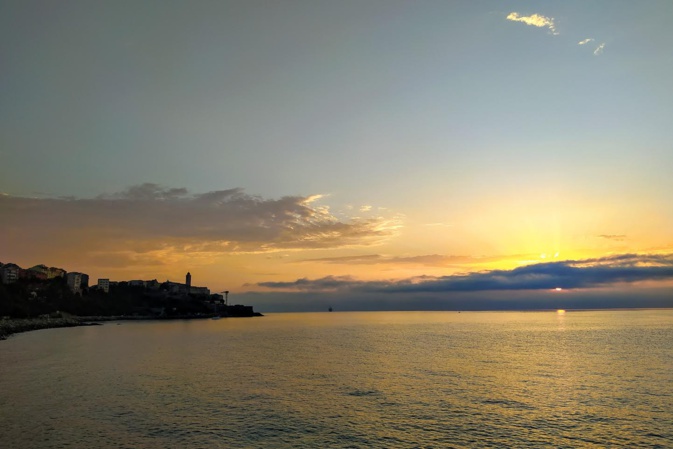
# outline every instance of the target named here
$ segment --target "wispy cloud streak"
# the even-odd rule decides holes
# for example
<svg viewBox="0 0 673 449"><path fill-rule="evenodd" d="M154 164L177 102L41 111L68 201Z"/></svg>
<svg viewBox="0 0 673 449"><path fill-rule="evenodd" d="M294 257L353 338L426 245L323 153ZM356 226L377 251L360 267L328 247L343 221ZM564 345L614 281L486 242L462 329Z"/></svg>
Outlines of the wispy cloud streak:
<svg viewBox="0 0 673 449"><path fill-rule="evenodd" d="M511 21L524 23L524 24L537 27L544 27L549 29L552 34L558 34L555 26L554 19L552 18L537 14L533 14L529 16L523 16L516 12L512 12L506 16L506 19Z"/></svg>
<svg viewBox="0 0 673 449"><path fill-rule="evenodd" d="M454 255L443 255L435 254L412 256L386 256L378 254L370 254L366 255L347 256L307 259L299 262L303 262L351 265L398 265L402 264L409 265L418 265L438 267L473 264L479 264L496 261L503 260L503 258L510 258L515 256L495 257L478 257Z"/></svg>
<svg viewBox="0 0 673 449"><path fill-rule="evenodd" d="M626 235L622 234L600 234L602 235L598 235L598 237L603 239L610 240L618 241L622 241L626 239Z"/></svg>

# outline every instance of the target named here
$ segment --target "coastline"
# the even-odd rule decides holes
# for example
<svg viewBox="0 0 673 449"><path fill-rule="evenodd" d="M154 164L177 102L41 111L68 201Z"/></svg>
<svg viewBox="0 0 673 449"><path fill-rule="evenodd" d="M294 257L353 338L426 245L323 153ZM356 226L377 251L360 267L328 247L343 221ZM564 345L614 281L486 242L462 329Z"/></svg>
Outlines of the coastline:
<svg viewBox="0 0 673 449"><path fill-rule="evenodd" d="M0 340L5 340L10 336L14 334L36 330L53 328L72 327L90 325L91 323L75 317L68 317L66 318L13 318L0 320Z"/></svg>
<svg viewBox="0 0 673 449"><path fill-rule="evenodd" d="M167 317L147 316L88 316L84 317L76 316L53 318L46 317L40 318L10 318L0 319L0 341L5 340L9 337L14 334L44 329L98 325L108 321L149 321L181 319L208 319L221 316L214 314L208 314L204 315L179 315ZM254 311L252 315L230 315L231 318L243 317L264 316L260 313Z"/></svg>

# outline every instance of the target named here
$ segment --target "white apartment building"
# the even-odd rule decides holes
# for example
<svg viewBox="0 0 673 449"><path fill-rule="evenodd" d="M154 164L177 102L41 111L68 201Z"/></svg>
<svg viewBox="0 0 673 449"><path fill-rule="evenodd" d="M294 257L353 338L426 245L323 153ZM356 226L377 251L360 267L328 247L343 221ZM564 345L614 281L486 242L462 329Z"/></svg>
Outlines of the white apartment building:
<svg viewBox="0 0 673 449"><path fill-rule="evenodd" d="M110 283L109 279L98 279L97 284L98 288L106 293L109 293Z"/></svg>

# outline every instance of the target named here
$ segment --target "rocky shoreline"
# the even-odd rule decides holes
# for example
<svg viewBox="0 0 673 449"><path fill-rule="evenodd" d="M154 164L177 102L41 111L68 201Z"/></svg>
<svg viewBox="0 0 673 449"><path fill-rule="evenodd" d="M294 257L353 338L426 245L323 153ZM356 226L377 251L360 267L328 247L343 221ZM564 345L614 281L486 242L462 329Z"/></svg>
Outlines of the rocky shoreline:
<svg viewBox="0 0 673 449"><path fill-rule="evenodd" d="M93 316L81 317L77 316L59 317L47 317L20 319L21 318L10 318L0 319L0 340L5 340L13 334L44 329L81 326L98 325L106 321L145 321L185 319L206 319L219 317L219 315L212 314L200 315L180 315L168 317L146 316ZM260 313L253 312L252 314L230 315L232 317L259 316L264 316Z"/></svg>
<svg viewBox="0 0 673 449"><path fill-rule="evenodd" d="M65 317L61 318L52 318L6 319L0 320L0 340L4 340L12 334L42 329L68 327L72 327L93 324L75 317Z"/></svg>

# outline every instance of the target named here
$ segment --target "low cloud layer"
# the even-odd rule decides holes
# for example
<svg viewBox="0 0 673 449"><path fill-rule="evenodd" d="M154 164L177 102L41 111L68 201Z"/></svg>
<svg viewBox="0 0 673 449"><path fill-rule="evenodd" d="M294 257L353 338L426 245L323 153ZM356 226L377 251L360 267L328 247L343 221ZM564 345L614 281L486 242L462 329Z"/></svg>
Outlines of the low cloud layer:
<svg viewBox="0 0 673 449"><path fill-rule="evenodd" d="M12 254L20 254L25 257L38 257L48 249L55 253L84 252L109 264L148 264L153 257L159 263L170 262L169 253L250 253L300 249L327 248L372 244L392 236L399 225L398 220L379 217L343 219L335 217L327 207L319 204L320 196L289 196L278 199L268 199L247 194L239 188L194 194L183 188L166 188L153 184L141 184L121 192L90 198L31 198L0 195L0 213L2 229L0 247Z"/></svg>
<svg viewBox="0 0 673 449"><path fill-rule="evenodd" d="M576 289L587 289L603 287L624 283L634 283L648 281L673 281L673 254L661 255L644 255L626 254L603 258L572 261L564 261L534 264L509 270L496 270L459 275L436 277L424 276L402 280L388 281L361 281L348 276L335 277L331 276L313 280L301 279L290 282L266 282L257 285L270 289L325 292L343 291L393 293L428 293L529 290Z"/></svg>

